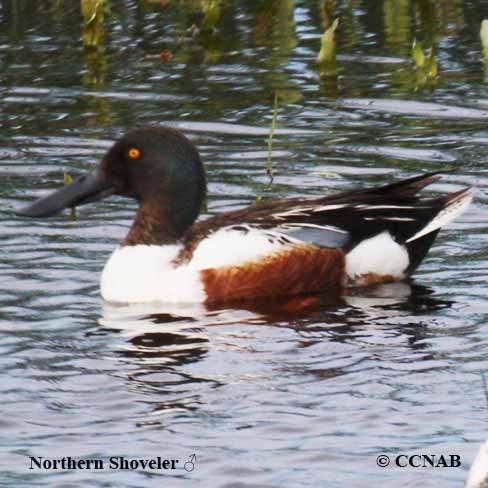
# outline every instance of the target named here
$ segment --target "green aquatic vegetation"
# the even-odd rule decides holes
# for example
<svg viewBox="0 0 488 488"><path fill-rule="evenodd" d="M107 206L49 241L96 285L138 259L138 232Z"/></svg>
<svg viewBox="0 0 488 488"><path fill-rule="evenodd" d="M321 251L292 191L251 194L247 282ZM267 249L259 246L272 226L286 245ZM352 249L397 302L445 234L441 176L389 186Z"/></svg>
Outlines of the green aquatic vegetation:
<svg viewBox="0 0 488 488"><path fill-rule="evenodd" d="M279 100L280 96L276 90L274 94L273 108L273 112L268 139L268 149L266 169L266 173L269 178L269 185L273 185L272 184L274 180L272 155L273 147L273 140L277 125L277 120L279 104ZM259 203L265 199L264 195L257 195L254 200L254 203Z"/></svg>
<svg viewBox="0 0 488 488"><path fill-rule="evenodd" d="M414 39L412 46L411 52L413 61L417 67L422 68L424 67L426 62L426 58L420 44L415 40Z"/></svg>
<svg viewBox="0 0 488 488"><path fill-rule="evenodd" d="M64 186L68 186L69 185L73 182L73 178L72 177L68 172L64 172L63 177ZM71 217L72 219L76 219L77 217L76 213L76 209L77 208L73 207L71 209Z"/></svg>
<svg viewBox="0 0 488 488"><path fill-rule="evenodd" d="M214 30L220 21L222 17L222 9L221 0L202 0L201 5L204 16L201 29L205 32L210 32Z"/></svg>
<svg viewBox="0 0 488 488"><path fill-rule="evenodd" d="M100 48L102 46L104 37L104 18L105 0L81 0L81 10L83 18L83 31L82 38L85 49L95 50Z"/></svg>
<svg viewBox="0 0 488 488"><path fill-rule="evenodd" d="M480 35L481 42L482 46L482 50L483 56L485 60L488 60L488 20L484 19L481 24Z"/></svg>
<svg viewBox="0 0 488 488"><path fill-rule="evenodd" d="M69 173L65 172L63 176L64 184L64 186L67 186L71 184L73 180L71 175Z"/></svg>
<svg viewBox="0 0 488 488"><path fill-rule="evenodd" d="M328 29L327 28L321 38L321 47L316 61L318 65L320 74L323 77L331 77L337 74L336 55L336 49L335 32L339 24L339 20L337 17Z"/></svg>
<svg viewBox="0 0 488 488"><path fill-rule="evenodd" d="M488 20L484 19L481 24L480 34L480 38L482 47L482 54L484 63L485 79L486 83L488 80Z"/></svg>
<svg viewBox="0 0 488 488"><path fill-rule="evenodd" d="M273 174L272 155L272 150L274 133L276 129L277 122L278 102L278 92L275 92L274 99L274 107L269 136L268 137L268 147L267 170L267 174L270 179L270 183L272 183L274 178Z"/></svg>
<svg viewBox="0 0 488 488"><path fill-rule="evenodd" d="M340 19L336 18L328 29L326 29L321 39L321 48L318 55L317 59L317 63L322 66L325 65L330 65L331 63L335 63L336 57L336 46L334 34L339 24L339 20Z"/></svg>
<svg viewBox="0 0 488 488"><path fill-rule="evenodd" d="M340 179L343 177L338 173L334 172L330 172L323 171L315 173L317 175L326 178L336 179Z"/></svg>
<svg viewBox="0 0 488 488"><path fill-rule="evenodd" d="M254 21L253 40L258 46L266 46L269 50L268 58L266 62L268 66L279 67L284 59L292 55L294 50L298 43L295 27L294 10L295 6L293 0L269 0L260 4L255 13Z"/></svg>
<svg viewBox="0 0 488 488"><path fill-rule="evenodd" d="M410 44L412 19L410 14L411 10L410 0L383 0L383 15L385 39L388 44L390 49L397 55L404 55L404 48Z"/></svg>
<svg viewBox="0 0 488 488"><path fill-rule="evenodd" d="M109 8L107 0L81 0L81 10L83 19L82 38L85 51L84 55L87 68L87 72L83 75L84 83L92 88L99 88L105 85L105 75L107 67L107 63L104 52L104 22L105 14L109 13Z"/></svg>
<svg viewBox="0 0 488 488"><path fill-rule="evenodd" d="M326 27L330 24L334 13L337 7L336 0L322 0L319 7L320 16L322 20L323 26Z"/></svg>
<svg viewBox="0 0 488 488"><path fill-rule="evenodd" d="M436 80L438 73L438 66L433 46L426 50L423 49L421 43L414 39L412 46L411 55L417 71L416 74L416 85L417 87Z"/></svg>

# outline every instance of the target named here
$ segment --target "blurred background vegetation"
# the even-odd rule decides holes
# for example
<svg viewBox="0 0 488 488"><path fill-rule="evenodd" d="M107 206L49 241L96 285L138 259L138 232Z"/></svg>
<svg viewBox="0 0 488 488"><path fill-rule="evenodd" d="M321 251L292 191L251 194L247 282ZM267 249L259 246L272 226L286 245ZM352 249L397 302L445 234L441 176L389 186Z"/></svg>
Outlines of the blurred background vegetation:
<svg viewBox="0 0 488 488"><path fill-rule="evenodd" d="M47 34L65 33L69 27L73 32L79 31L80 41L87 52L90 82L95 85L103 85L103 72L107 54L136 47L142 56L163 62L212 64L219 62L236 50L244 54L249 47L261 49L263 66L278 70L301 44L296 27L296 20L306 9L312 21L310 29L330 30L332 35L323 42L322 50L334 51L318 64L323 76L334 76L342 66L338 66L335 53L356 48L362 50L368 43L377 42L369 33L381 33L379 51L390 56L411 57L415 70L408 72L401 69L398 75L408 87L415 89L426 82L432 86L437 75L437 59L445 41L464 35L477 36L483 15L483 8L475 2L459 0L330 0L296 2L292 0L268 0L239 2L227 0L43 0L32 2L21 0L5 0L0 3L0 20L21 45L33 22L42 23ZM160 52L154 52L155 37L159 37ZM322 47L317 40L315 48L317 55ZM465 31L466 25L470 25L470 32Z"/></svg>
<svg viewBox="0 0 488 488"><path fill-rule="evenodd" d="M481 20L488 15L486 2L455 0L266 0L258 1L206 0L5 0L0 2L0 34L7 40L0 52L5 70L0 76L3 88L36 84L51 87L80 87L84 90L114 90L113 80L135 84L162 79L170 94L176 91L176 83L201 96L207 91L213 109L224 108L232 103L234 108L267 106L270 122L277 92L279 108L319 96L331 100L343 97L365 97L380 93L399 98L411 93L422 94L427 100L433 91L453 83L463 89L463 82L484 83L488 70L484 64L480 36ZM110 125L114 116L109 97L83 101L96 115L90 124ZM200 107L195 98L187 97L182 102L182 116L190 111L197 116ZM39 78L32 81L32 69L38 70Z"/></svg>

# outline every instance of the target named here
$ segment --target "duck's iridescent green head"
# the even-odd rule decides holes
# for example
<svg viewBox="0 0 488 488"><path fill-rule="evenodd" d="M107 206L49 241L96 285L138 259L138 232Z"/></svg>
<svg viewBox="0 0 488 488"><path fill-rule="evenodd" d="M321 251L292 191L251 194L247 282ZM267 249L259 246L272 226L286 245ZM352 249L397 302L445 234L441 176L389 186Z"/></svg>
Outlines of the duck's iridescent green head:
<svg viewBox="0 0 488 488"><path fill-rule="evenodd" d="M69 185L49 195L18 211L18 215L33 217L48 217L56 214L65 208L74 207L98 200L112 194L135 198L148 215L152 212L164 214L175 237L181 235L196 219L205 199L206 187L205 173L196 147L182 134L174 129L159 127L148 127L131 130L122 137L108 150L97 170L91 174L77 178Z"/></svg>

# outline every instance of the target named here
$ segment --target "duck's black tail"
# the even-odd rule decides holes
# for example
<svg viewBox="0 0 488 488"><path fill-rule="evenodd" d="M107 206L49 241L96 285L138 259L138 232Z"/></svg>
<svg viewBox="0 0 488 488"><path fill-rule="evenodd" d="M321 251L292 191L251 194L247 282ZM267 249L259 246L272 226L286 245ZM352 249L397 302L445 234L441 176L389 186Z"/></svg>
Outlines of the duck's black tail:
<svg viewBox="0 0 488 488"><path fill-rule="evenodd" d="M419 230L413 235L408 238L405 243L409 254L410 262L408 270L409 273L413 272L423 259L432 245L440 229L452 221L465 211L468 206L471 202L473 195L473 188L467 188L457 192L435 199L439 206L439 211ZM436 173L431 176L436 177Z"/></svg>
<svg viewBox="0 0 488 488"><path fill-rule="evenodd" d="M456 171L456 168L422 174L421 175L409 178L383 186L376 189L377 192L385 194L393 194L396 196L407 197L413 197L421 190L442 178L442 175Z"/></svg>

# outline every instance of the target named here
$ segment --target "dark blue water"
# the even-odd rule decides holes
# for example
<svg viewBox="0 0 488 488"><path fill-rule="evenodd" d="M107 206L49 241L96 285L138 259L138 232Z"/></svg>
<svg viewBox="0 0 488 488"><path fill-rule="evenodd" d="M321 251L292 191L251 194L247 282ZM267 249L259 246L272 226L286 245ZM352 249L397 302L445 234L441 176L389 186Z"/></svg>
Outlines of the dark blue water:
<svg viewBox="0 0 488 488"><path fill-rule="evenodd" d="M478 33L488 2L433 2L431 11L420 2L337 2L333 17L340 16L336 65L321 77L315 62L324 26L317 2L220 2L221 14L213 33L197 32L205 19L198 2L113 2L106 16L105 51L88 54L83 50L78 2L0 1L0 369L1 373L0 482L3 486L110 487L208 486L227 487L461 486L467 470L488 429L488 413L480 374L488 367L487 283L488 180L486 173L488 90ZM283 313L279 308L204 310L200 307L110 307L100 300L97 282L104 263L131 223L135 204L119 197L80 209L75 221L68 214L40 222L16 218L11 210L63 184L63 172L76 174L93 168L112 141L132 126L161 123L181 128L200 148L209 176L208 212L212 214L252 203L258 197L317 196L355 186L379 184L425 171L459 168L431 188L434 193L451 192L471 184L477 187L475 202L466 214L442 232L412 284L400 283L331 303L326 300L300 314ZM105 470L30 470L30 456L57 459L62 457L103 459ZM393 460L399 454L460 455L463 465L451 468L398 468ZM412 65L410 50L414 36L435 49L439 76L430 80ZM179 469L109 470L110 456L138 459L178 459ZM276 91L279 95L277 128L273 144L273 184L266 174L268 136ZM390 455L393 464L386 468L376 466L380 454ZM171 51L171 61L159 58L161 51ZM183 469L189 460L195 469Z"/></svg>

